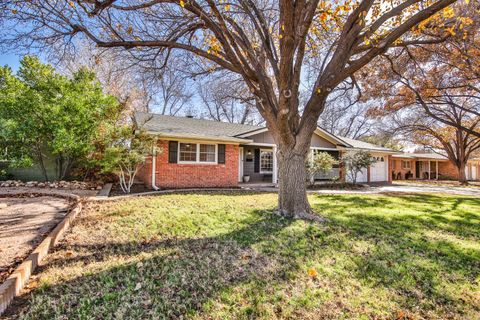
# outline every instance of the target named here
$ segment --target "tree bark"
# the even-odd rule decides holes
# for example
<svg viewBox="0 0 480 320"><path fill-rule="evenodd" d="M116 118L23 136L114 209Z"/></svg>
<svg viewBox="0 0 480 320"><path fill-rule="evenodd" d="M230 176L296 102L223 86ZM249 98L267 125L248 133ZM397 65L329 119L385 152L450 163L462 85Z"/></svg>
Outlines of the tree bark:
<svg viewBox="0 0 480 320"><path fill-rule="evenodd" d="M306 151L300 153L293 149L289 148L279 148L277 153L278 165L279 188L278 203L278 213L283 216L293 218L304 218L309 216L312 211L307 198L306 187L306 171L305 164L307 153Z"/></svg>
<svg viewBox="0 0 480 320"><path fill-rule="evenodd" d="M466 163L461 161L460 162L457 167L458 173L458 180L461 184L465 185L468 184L467 178L465 172Z"/></svg>
<svg viewBox="0 0 480 320"><path fill-rule="evenodd" d="M38 151L37 156L38 162L42 171L42 173L46 182L50 181L49 180L46 169L44 164L42 152L40 151Z"/></svg>

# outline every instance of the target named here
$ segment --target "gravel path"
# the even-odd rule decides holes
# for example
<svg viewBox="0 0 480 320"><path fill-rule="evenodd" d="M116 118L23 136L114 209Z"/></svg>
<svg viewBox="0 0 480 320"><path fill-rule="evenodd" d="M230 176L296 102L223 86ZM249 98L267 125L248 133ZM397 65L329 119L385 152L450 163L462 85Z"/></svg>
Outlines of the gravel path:
<svg viewBox="0 0 480 320"><path fill-rule="evenodd" d="M42 196L38 197L0 197L0 283L3 282L17 264L21 262L48 233L65 215L69 209L70 203L68 199L49 196Z"/></svg>

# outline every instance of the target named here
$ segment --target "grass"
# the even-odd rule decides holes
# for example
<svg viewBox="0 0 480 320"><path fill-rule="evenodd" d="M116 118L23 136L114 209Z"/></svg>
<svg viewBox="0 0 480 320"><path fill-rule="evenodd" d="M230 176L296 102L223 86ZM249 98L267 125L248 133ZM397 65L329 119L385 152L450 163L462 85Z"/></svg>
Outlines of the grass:
<svg viewBox="0 0 480 320"><path fill-rule="evenodd" d="M161 319L165 318L218 319L478 319L480 315L480 198L434 195L322 195L309 197L314 209L330 220L324 224L314 224L296 220L283 219L271 214L277 196L270 194L206 194L168 195L157 197L142 197L101 204L90 204L60 248L49 257L32 289L10 311L10 318L39 319Z"/></svg>

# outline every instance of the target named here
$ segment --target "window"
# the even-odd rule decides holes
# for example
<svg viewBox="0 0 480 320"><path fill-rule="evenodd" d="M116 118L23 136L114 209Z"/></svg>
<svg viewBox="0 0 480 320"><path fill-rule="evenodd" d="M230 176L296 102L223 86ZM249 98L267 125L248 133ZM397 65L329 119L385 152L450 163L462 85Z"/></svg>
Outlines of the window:
<svg viewBox="0 0 480 320"><path fill-rule="evenodd" d="M217 145L213 144L209 144L187 143L179 142L179 149L178 162L181 163L183 162L188 163L217 163Z"/></svg>
<svg viewBox="0 0 480 320"><path fill-rule="evenodd" d="M402 169L411 169L411 163L412 162L403 160L401 161L402 165Z"/></svg>
<svg viewBox="0 0 480 320"><path fill-rule="evenodd" d="M200 144L200 154L199 161L202 162L216 162L216 149L215 145L207 144Z"/></svg>
<svg viewBox="0 0 480 320"><path fill-rule="evenodd" d="M260 173L272 173L273 171L273 151L269 150L261 150L260 155Z"/></svg>

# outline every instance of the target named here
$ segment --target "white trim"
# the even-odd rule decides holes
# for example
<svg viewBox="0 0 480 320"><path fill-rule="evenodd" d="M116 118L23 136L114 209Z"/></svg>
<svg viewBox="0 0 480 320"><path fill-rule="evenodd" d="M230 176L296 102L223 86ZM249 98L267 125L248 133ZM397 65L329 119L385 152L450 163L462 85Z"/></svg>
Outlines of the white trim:
<svg viewBox="0 0 480 320"><path fill-rule="evenodd" d="M269 131L268 128L261 128L254 130L236 136L239 138L242 138L247 137L258 134Z"/></svg>
<svg viewBox="0 0 480 320"><path fill-rule="evenodd" d="M239 147L238 158L238 163L239 161L238 168L238 182L242 182L243 181L244 169L244 147Z"/></svg>
<svg viewBox="0 0 480 320"><path fill-rule="evenodd" d="M244 145L253 146L273 147L276 147L276 144L264 143L259 143L254 142L250 143Z"/></svg>
<svg viewBox="0 0 480 320"><path fill-rule="evenodd" d="M396 151L380 150L376 149L360 148L352 148L337 146L337 149L335 150L344 151L367 151L370 153L389 154L391 154L394 155L399 153Z"/></svg>
<svg viewBox="0 0 480 320"><path fill-rule="evenodd" d="M272 183L276 184L278 180L278 171L277 154L277 146L274 146L273 149L273 168L272 179Z"/></svg>
<svg viewBox="0 0 480 320"><path fill-rule="evenodd" d="M183 141L178 141L177 163L180 164L186 164L207 165L217 165L218 163L218 144L212 143L202 143ZM180 148L180 144L189 144L196 145L196 161L184 161L180 160L180 156L181 152ZM206 162L204 161L200 161L200 145L203 145L214 145L215 147L215 161L211 162L211 161Z"/></svg>
<svg viewBox="0 0 480 320"><path fill-rule="evenodd" d="M335 151L340 152L340 150L336 148L320 147L312 147L311 145L310 149L313 150L331 151Z"/></svg>
<svg viewBox="0 0 480 320"><path fill-rule="evenodd" d="M274 167L274 154L273 149L260 149L259 162L259 173L262 174L272 174L272 178L273 177ZM261 163L262 155L262 151L264 152L268 152L272 153L272 171L262 171L262 161Z"/></svg>

